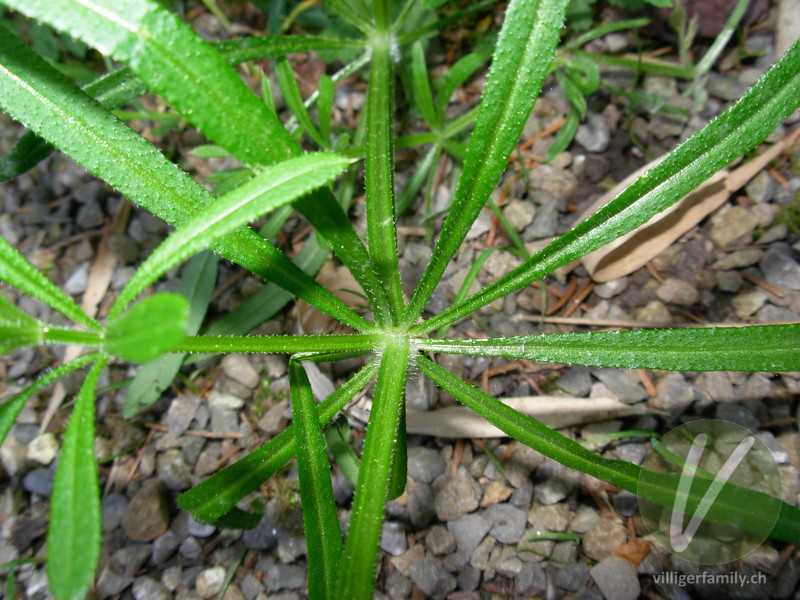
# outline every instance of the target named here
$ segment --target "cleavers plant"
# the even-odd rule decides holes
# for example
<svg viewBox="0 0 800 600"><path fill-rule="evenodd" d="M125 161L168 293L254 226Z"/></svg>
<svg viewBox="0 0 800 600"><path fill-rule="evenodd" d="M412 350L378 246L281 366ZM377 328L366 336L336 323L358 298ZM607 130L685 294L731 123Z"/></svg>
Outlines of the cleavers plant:
<svg viewBox="0 0 800 600"><path fill-rule="evenodd" d="M6 178L25 171L55 147L139 205L177 228L140 266L113 304L104 324L89 316L9 244L0 240L0 280L75 321L72 328L37 321L0 294L0 348L4 353L29 344L70 344L93 350L50 371L0 407L0 437L4 438L26 401L60 376L90 366L67 426L53 490L47 544L49 586L57 600L82 598L91 586L102 542L97 468L93 452L95 390L101 370L117 361L144 363L167 353L288 353L294 424L267 444L178 498L180 506L202 522L253 527L260 518L236 505L293 457L297 457L309 563L308 589L310 598L370 598L377 570L381 530L387 498L401 494L405 484L404 387L409 374L418 371L512 437L558 461L670 507L677 493L674 476L647 472L634 464L602 458L445 371L433 359L438 352L613 367L677 370L800 371L800 324L681 330L621 331L464 340L433 336L474 311L537 280L644 223L763 140L800 105L800 43L795 44L741 100L668 155L610 203L494 283L434 316L423 315L426 304L502 175L547 74L561 37L566 0L510 0L497 42L461 175L429 264L411 298L404 298L398 266L394 172L395 69L402 56L410 56L419 109L435 130L427 141L446 148L463 123L448 132L444 109L456 87L482 62L477 57L443 82L436 105L427 83L419 38L450 23L449 17L409 31L403 28L411 15L442 2L372 0L327 0L327 6L362 37L343 39L273 35L208 44L155 0L1 0L6 6L70 35L126 66L81 89L25 45L8 24L0 28L0 106L30 130L2 165ZM238 264L312 306L354 330L349 334L277 336L195 335L199 326L184 295L164 293L138 297L167 271L206 248ZM357 233L330 186L362 157L330 132L330 110L336 78L322 78L316 126L297 92L289 64L278 58L278 78L299 127L294 135L280 122L268 97L262 101L246 86L232 65L262 57L346 47L362 53L352 69L370 65L362 147L366 190L366 244ZM211 151L236 157L243 166L216 198L110 112L148 91L158 94L215 145ZM287 216L291 207L305 217L362 288L375 321L355 312L247 225L266 214ZM346 542L337 518L323 429L377 375ZM302 361L330 361L373 353L374 358L317 406ZM761 522L759 506L776 498L728 485L706 517L750 530ZM800 544L800 509L783 503L776 522L765 524L775 539ZM297 139L304 133L324 151L304 153ZM697 506L704 482L690 491L689 506Z"/></svg>

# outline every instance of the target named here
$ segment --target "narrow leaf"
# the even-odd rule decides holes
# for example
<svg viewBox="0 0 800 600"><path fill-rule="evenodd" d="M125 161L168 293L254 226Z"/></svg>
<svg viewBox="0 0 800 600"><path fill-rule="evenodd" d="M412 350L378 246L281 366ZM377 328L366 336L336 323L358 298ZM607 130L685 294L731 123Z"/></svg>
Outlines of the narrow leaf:
<svg viewBox="0 0 800 600"><path fill-rule="evenodd" d="M400 418L403 413L404 392L409 356L409 344L404 338L393 338L388 341L383 353L366 434L358 483L353 503L351 522L336 588L336 597L343 600L371 599L377 565L384 512L391 485L397 440L401 429Z"/></svg>
<svg viewBox="0 0 800 600"><path fill-rule="evenodd" d="M322 50L338 50L345 48L360 49L364 47L364 43L360 40L347 38L336 38L313 36L293 36L272 35L268 36L256 36L218 41L213 44L214 48L224 56L231 65L243 62L257 60L267 57L283 56L288 54Z"/></svg>
<svg viewBox="0 0 800 600"><path fill-rule="evenodd" d="M38 377L36 381L4 403L0 405L0 444L2 444L26 402L43 388L60 378L88 364L101 357L100 353L92 353L80 357L63 365L47 371L42 375Z"/></svg>
<svg viewBox="0 0 800 600"><path fill-rule="evenodd" d="M468 355L495 356L516 359L610 367L692 371L715 371L724 370L753 372L800 371L800 324L777 325L622 331L526 336L480 340L418 340L415 344L421 350Z"/></svg>
<svg viewBox="0 0 800 600"><path fill-rule="evenodd" d="M301 497L309 563L308 568L309 596L315 598L330 597L343 545L337 514L326 447L310 383L302 365L297 358L291 358L289 364L290 388L294 427L294 433Z"/></svg>
<svg viewBox="0 0 800 600"><path fill-rule="evenodd" d="M244 497L257 489L265 481L274 474L295 454L295 433L292 425L269 442L243 459L217 473L201 484L180 495L178 499L179 506L201 522L212 523L230 511ZM316 407L320 425L324 426L373 378L378 370L378 360L373 360L354 375L330 396Z"/></svg>
<svg viewBox="0 0 800 600"><path fill-rule="evenodd" d="M97 467L94 454L94 412L95 390L98 378L107 361L102 359L96 362L84 381L68 424L54 480L47 540L47 576L49 587L56 600L76 600L83 598L92 583L100 552L101 534L101 519Z"/></svg>
<svg viewBox="0 0 800 600"><path fill-rule="evenodd" d="M144 363L160 356L181 342L186 334L189 316L189 302L183 295L172 293L159 293L145 299L120 316L111 319L105 337L104 350L110 354L131 362Z"/></svg>
<svg viewBox="0 0 800 600"><path fill-rule="evenodd" d="M0 30L0 105L34 131L41 135L93 173L157 216L177 227L204 206L215 201L209 193L132 130L112 117L85 94L36 55L3 26ZM268 280L274 281L297 296L356 329L370 329L371 325L295 266L280 252L250 230L241 230L231 235L215 248L220 254Z"/></svg>
<svg viewBox="0 0 800 600"><path fill-rule="evenodd" d="M281 58L276 61L277 69L276 73L279 86L283 95L286 104L301 126L313 141L320 147L326 147L325 141L310 119L308 112L304 104L291 66L287 59Z"/></svg>
<svg viewBox="0 0 800 600"><path fill-rule="evenodd" d="M319 127L324 143L323 147L328 148L332 147L331 128L331 123L332 111L335 94L335 85L332 79L328 75L323 73L320 78L318 90L319 92L318 106L317 110Z"/></svg>
<svg viewBox="0 0 800 600"><path fill-rule="evenodd" d="M110 313L111 317L118 315L139 293L174 266L203 249L216 246L217 240L268 212L293 201L312 190L328 183L348 167L350 160L336 155L317 153L290 159L266 169L251 180L220 198L184 223L159 246L138 269L121 293Z"/></svg>
<svg viewBox="0 0 800 600"><path fill-rule="evenodd" d="M491 192L498 182L541 88L542 82L547 73L560 36L567 0L512 0L508 8L493 59L474 132L471 138L467 157L456 191L454 199L436 243L431 260L405 312L404 325L410 325L417 319L442 276L451 258L455 254Z"/></svg>
<svg viewBox="0 0 800 600"><path fill-rule="evenodd" d="M53 284L37 269L33 266L14 248L2 238L0 238L0 280L40 300L49 306L78 323L95 330L99 329L100 325L88 315L68 296Z"/></svg>
<svg viewBox="0 0 800 600"><path fill-rule="evenodd" d="M773 131L776 126L800 106L800 42L796 42L779 61L733 106L665 157L662 161L596 213L553 242L544 249L502 278L463 303L438 315L412 331L424 333L457 319L544 276L554 270L631 231L682 198L701 183L733 160L757 146Z"/></svg>
<svg viewBox="0 0 800 600"><path fill-rule="evenodd" d="M552 430L533 419L516 411L451 374L423 356L419 356L418 365L424 374L468 407L491 422L510 436L568 467L584 472L665 506L673 506L678 482L678 475L649 472L632 463L599 457L576 442ZM771 531L771 537L793 543L800 541L800 510L769 495L729 485L715 500L707 516L710 521L731 523L747 531ZM694 507L698 504L709 481L694 477L691 494ZM764 508L780 506L780 513L776 522L772 517L777 511Z"/></svg>
<svg viewBox="0 0 800 600"><path fill-rule="evenodd" d="M0 292L0 325L7 326L15 326L26 325L31 326L38 325L39 321L18 308Z"/></svg>
<svg viewBox="0 0 800 600"><path fill-rule="evenodd" d="M446 75L442 79L438 89L437 98L437 106L436 110L440 120L443 121L451 98L460 85L467 81L472 75L476 71L485 63L488 57L479 52L475 52L464 56L454 63Z"/></svg>
<svg viewBox="0 0 800 600"><path fill-rule="evenodd" d="M4 354L18 348L35 344L40 343L42 337L40 327L35 324L29 324L25 325L0 325L0 355Z"/></svg>
<svg viewBox="0 0 800 600"><path fill-rule="evenodd" d="M412 60L411 68L412 72L412 87L415 103L428 126L433 129L440 124L434 109L432 94L428 77L428 70L421 42L417 41L411 48Z"/></svg>

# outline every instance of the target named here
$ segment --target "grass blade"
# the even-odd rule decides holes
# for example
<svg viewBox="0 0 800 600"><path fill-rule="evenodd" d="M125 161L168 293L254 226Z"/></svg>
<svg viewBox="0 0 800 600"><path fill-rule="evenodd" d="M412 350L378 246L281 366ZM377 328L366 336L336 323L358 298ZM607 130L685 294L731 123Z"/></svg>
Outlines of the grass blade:
<svg viewBox="0 0 800 600"><path fill-rule="evenodd" d="M38 392L58 379L74 371L87 365L101 357L100 353L93 353L82 356L48 371L42 375L32 384L7 401L0 405L0 445L4 441L25 403Z"/></svg>
<svg viewBox="0 0 800 600"><path fill-rule="evenodd" d="M68 296L52 283L37 269L33 266L14 248L2 238L0 238L0 280L40 300L55 310L70 318L74 321L94 330L101 329L100 325L88 315Z"/></svg>
<svg viewBox="0 0 800 600"><path fill-rule="evenodd" d="M218 199L184 223L159 246L138 269L121 293L110 313L111 318L117 315L142 291L170 269L201 250L216 245L217 240L261 216L306 194L314 189L327 184L344 171L351 161L333 154L316 153L305 155L279 163L261 172L248 182Z"/></svg>
<svg viewBox="0 0 800 600"><path fill-rule="evenodd" d="M296 356L289 360L290 392L293 415L295 444L305 531L308 550L308 596L315 598L324 598L332 596L332 587L336 577L336 571L343 547L341 531L337 515L326 446L310 383L302 365Z"/></svg>
<svg viewBox="0 0 800 600"><path fill-rule="evenodd" d="M800 106L800 42L796 42L779 61L733 106L669 154L658 164L601 209L505 276L463 303L447 310L412 330L416 333L426 333L457 319L544 276L554 270L629 232L678 201L721 168L758 145L787 117Z"/></svg>
<svg viewBox="0 0 800 600"><path fill-rule="evenodd" d="M513 0L509 5L494 55L474 132L471 138L467 157L456 191L455 196L436 243L431 260L405 312L404 325L410 325L417 319L441 278L451 258L461 245L468 231L506 167L508 158L517 142L547 73L559 39L567 0Z"/></svg>
<svg viewBox="0 0 800 600"><path fill-rule="evenodd" d="M269 36L256 36L218 41L212 44L215 49L223 55L230 64L236 64L271 57L283 56L288 54L322 50L339 50L343 48L361 49L365 46L364 41L346 38L337 38L310 36L295 36L271 35Z"/></svg>
<svg viewBox="0 0 800 600"><path fill-rule="evenodd" d="M174 226L179 226L214 199L208 192L161 154L148 142L111 116L90 98L41 59L4 27L0 29L0 105L31 129L46 139L90 171L143 207ZM250 230L243 230L229 236L215 248L220 254L266 279L277 283L297 296L356 329L369 329L374 327L295 266L280 252Z"/></svg>
<svg viewBox="0 0 800 600"><path fill-rule="evenodd" d="M39 324L27 324L25 325L0 326L0 355L10 352L15 349L39 343L43 340Z"/></svg>
<svg viewBox="0 0 800 600"><path fill-rule="evenodd" d="M100 499L97 468L94 453L94 405L97 380L107 361L101 358L93 366L82 385L65 434L54 481L47 538L47 576L49 587L56 600L78 600L84 596L92 583L100 551L101 529Z"/></svg>
<svg viewBox="0 0 800 600"><path fill-rule="evenodd" d="M345 600L370 600L375 577L384 512L393 477L397 437L401 429L400 418L403 412L404 392L409 356L409 344L404 338L391 338L384 349L364 444L358 485L354 497L350 528L336 587L336 597Z"/></svg>
<svg viewBox="0 0 800 600"><path fill-rule="evenodd" d="M417 41L412 47L412 62L411 66L412 76L412 87L413 95L416 104L421 113L424 120L431 129L438 127L441 123L437 118L436 112L434 108L433 99L430 84L428 78L428 70L421 42Z"/></svg>
<svg viewBox="0 0 800 600"><path fill-rule="evenodd" d="M213 523L232 509L244 497L257 489L266 480L277 472L295 453L295 433L292 425L280 434L263 446L236 463L220 471L201 484L183 493L178 499L179 506L201 522ZM374 377L378 370L378 360L374 359L354 375L330 396L316 407L320 424L324 426Z"/></svg>
<svg viewBox="0 0 800 600"><path fill-rule="evenodd" d="M800 371L800 323L797 324L626 331L616 331L512 337L481 340L416 340L415 344L420 350L467 355L495 356L516 359L610 367L692 371L714 371L723 370L753 372Z"/></svg>
<svg viewBox="0 0 800 600"><path fill-rule="evenodd" d="M288 354L303 353L354 352L367 353L380 346L382 339L380 334L342 334L338 335L285 335L267 336L221 337L206 336L188 337L173 347L173 351L180 352L247 353L281 353Z"/></svg>
<svg viewBox="0 0 800 600"><path fill-rule="evenodd" d="M479 52L475 52L464 56L454 63L446 75L442 79L437 92L437 105L436 110L441 124L444 120L447 108L452 97L458 87L468 80L472 75L476 71L485 63L488 57Z"/></svg>
<svg viewBox="0 0 800 600"><path fill-rule="evenodd" d="M512 437L568 467L584 472L665 506L673 506L678 482L677 475L648 472L633 463L599 457L576 442L552 430L533 419L516 411L451 374L423 356L419 356L418 365L424 374L472 410ZM745 531L770 531L773 538L796 543L800 540L800 509L765 494L733 486L725 486L726 492L718 496L707 516L710 521L733 523ZM695 508L703 494L703 480L695 478L691 493ZM781 507L777 521L766 517L778 511L763 510L765 506Z"/></svg>
<svg viewBox="0 0 800 600"><path fill-rule="evenodd" d="M40 322L36 319L18 308L0 292L0 326L39 326Z"/></svg>
<svg viewBox="0 0 800 600"><path fill-rule="evenodd" d="M321 148L326 148L326 143L322 136L312 122L302 99L298 85L291 66L286 58L281 58L277 60L277 69L276 73L279 86L283 95L286 104L301 126L312 140Z"/></svg>

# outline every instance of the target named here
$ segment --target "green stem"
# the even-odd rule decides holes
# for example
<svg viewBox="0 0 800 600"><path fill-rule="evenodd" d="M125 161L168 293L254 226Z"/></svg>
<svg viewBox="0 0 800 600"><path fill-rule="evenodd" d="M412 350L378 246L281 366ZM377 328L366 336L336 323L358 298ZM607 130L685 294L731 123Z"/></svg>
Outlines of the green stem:
<svg viewBox="0 0 800 600"><path fill-rule="evenodd" d="M58 328L47 326L41 328L41 334L43 343L48 344L68 344L95 347L102 345L102 334L94 332L82 331L65 328Z"/></svg>
<svg viewBox="0 0 800 600"><path fill-rule="evenodd" d="M383 337L378 334L344 334L338 335L269 336L219 337L203 336L187 337L171 351L173 352L232 353L275 353L290 354L310 352L369 352L383 345Z"/></svg>

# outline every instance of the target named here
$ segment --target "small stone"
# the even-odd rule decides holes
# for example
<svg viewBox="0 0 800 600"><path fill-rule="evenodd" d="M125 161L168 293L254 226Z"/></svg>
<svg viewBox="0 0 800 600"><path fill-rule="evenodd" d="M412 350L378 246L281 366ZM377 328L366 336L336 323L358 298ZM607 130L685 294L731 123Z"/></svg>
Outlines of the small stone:
<svg viewBox="0 0 800 600"><path fill-rule="evenodd" d="M494 504L483 511L482 515L494 525L489 533L500 542L506 544L516 544L520 539L524 532L527 521L527 517L526 512L509 504Z"/></svg>
<svg viewBox="0 0 800 600"><path fill-rule="evenodd" d="M648 398L646 391L639 381L638 377L631 372L623 369L599 368L592 368L591 373L601 381L616 398L627 404L632 404Z"/></svg>
<svg viewBox="0 0 800 600"><path fill-rule="evenodd" d="M574 517L569 524L569 529L576 533L585 533L591 529L600 517L596 510L589 506L581 504L578 508Z"/></svg>
<svg viewBox="0 0 800 600"><path fill-rule="evenodd" d="M557 587L568 592L577 592L587 584L590 572L589 566L584 562L567 565L559 565L556 570L554 582Z"/></svg>
<svg viewBox="0 0 800 600"><path fill-rule="evenodd" d="M244 400L231 394L216 392L214 392L209 395L208 402L208 408L212 411L237 411L242 409L245 403Z"/></svg>
<svg viewBox="0 0 800 600"><path fill-rule="evenodd" d="M491 227L493 215L488 209L484 209L479 214L477 218L473 223L466 236L466 240L468 241L476 239L488 232Z"/></svg>
<svg viewBox="0 0 800 600"><path fill-rule="evenodd" d="M26 467L27 461L27 447L19 441L17 437L13 434L7 435L0 448L0 458L4 467L6 472L11 476L17 475Z"/></svg>
<svg viewBox="0 0 800 600"><path fill-rule="evenodd" d="M45 465L49 465L54 459L59 449L59 445L54 434L49 432L37 436L28 444L27 453L27 458L40 464Z"/></svg>
<svg viewBox="0 0 800 600"><path fill-rule="evenodd" d="M429 484L444 472L445 466L445 462L437 450L429 448L418 446L409 448L408 453L408 475L413 479L418 482Z"/></svg>
<svg viewBox="0 0 800 600"><path fill-rule="evenodd" d="M744 320L754 314L764 305L768 298L767 293L759 288L754 290L740 294L731 300L731 304L737 317Z"/></svg>
<svg viewBox="0 0 800 600"><path fill-rule="evenodd" d="M386 577L385 590L389 597L393 600L404 600L410 596L412 589L412 581L398 573L392 573Z"/></svg>
<svg viewBox="0 0 800 600"><path fill-rule="evenodd" d="M550 532L561 532L565 531L570 519L570 515L569 510L566 505L560 504L554 504L547 506L540 506L532 508L528 513L527 518L528 523L540 534Z"/></svg>
<svg viewBox="0 0 800 600"><path fill-rule="evenodd" d="M200 405L200 399L195 396L179 396L171 401L167 414L167 425L171 436L177 439L190 425L195 416Z"/></svg>
<svg viewBox="0 0 800 600"><path fill-rule="evenodd" d="M524 562L519 573L516 578L515 583L515 593L518 595L539 596L543 595L547 587L547 576L543 569L537 564L532 562Z"/></svg>
<svg viewBox="0 0 800 600"><path fill-rule="evenodd" d="M740 292L744 284L743 278L738 273L731 271L716 271L715 276L717 287L722 291L732 293Z"/></svg>
<svg viewBox="0 0 800 600"><path fill-rule="evenodd" d="M551 505L560 502L570 494L575 489L575 482L574 475L567 474L565 468L559 464L549 461L541 466L537 474L541 477L546 477L546 479L535 486L534 492L535 498L540 504L547 505Z"/></svg>
<svg viewBox="0 0 800 600"><path fill-rule="evenodd" d="M556 385L563 390L575 396L582 397L588 395L591 389L592 380L591 379L591 372L589 368L584 366L575 366L568 370L555 381Z"/></svg>
<svg viewBox="0 0 800 600"><path fill-rule="evenodd" d="M407 503L408 516L413 526L417 529L426 527L436 515L434 504L434 492L429 485L422 483L417 483L407 486L408 504Z"/></svg>
<svg viewBox="0 0 800 600"><path fill-rule="evenodd" d="M771 200L775 193L775 181L765 169L756 175L745 187L745 191L748 197L755 203L765 203Z"/></svg>
<svg viewBox="0 0 800 600"><path fill-rule="evenodd" d="M608 299L612 298L620 294L628 288L628 277L621 277L600 284L595 287L594 292L596 294L601 298Z"/></svg>
<svg viewBox="0 0 800 600"><path fill-rule="evenodd" d="M521 573L523 564L519 557L511 554L500 559L496 566L496 570L499 575L510 578L513 578L517 576Z"/></svg>
<svg viewBox="0 0 800 600"><path fill-rule="evenodd" d="M635 320L648 323L656 323L660 324L669 323L672 321L672 317L669 311L661 301L655 300L650 302L644 307L638 310L635 316Z"/></svg>
<svg viewBox="0 0 800 600"><path fill-rule="evenodd" d="M118 595L134 582L134 578L116 573L109 566L105 566L101 571L96 584L96 591L99 598L103 599Z"/></svg>
<svg viewBox="0 0 800 600"><path fill-rule="evenodd" d="M475 591L480 583L481 573L479 570L469 566L467 566L458 573L457 582L458 589L465 591Z"/></svg>
<svg viewBox="0 0 800 600"><path fill-rule="evenodd" d="M159 479L168 489L182 491L187 489L192 486L191 473L191 468L186 462L183 451L179 449L171 449L159 455L157 461L158 466L157 471Z"/></svg>
<svg viewBox="0 0 800 600"><path fill-rule="evenodd" d="M484 491L483 496L480 502L480 507L484 508L488 506L502 502L509 498L512 493L512 489L497 481L491 481Z"/></svg>
<svg viewBox="0 0 800 600"><path fill-rule="evenodd" d="M627 540L627 531L618 521L605 518L598 520L586 534L584 534L582 539L583 549L586 555L593 560L601 560L611 555L614 549L624 544Z"/></svg>
<svg viewBox="0 0 800 600"><path fill-rule="evenodd" d="M456 544L455 539L451 533L444 527L440 525L434 525L428 532L425 539L427 547L432 554L439 556L452 553L456 550Z"/></svg>
<svg viewBox="0 0 800 600"><path fill-rule="evenodd" d="M713 265L718 269L723 270L738 269L750 266L759 262L764 254L764 250L754 249L745 249L727 253ZM763 240L758 241L763 242Z"/></svg>
<svg viewBox="0 0 800 600"><path fill-rule="evenodd" d="M457 568L466 564L474 551L478 546L492 527L492 523L483 517L478 515L466 515L458 519L448 522L447 526L448 530L453 536L456 542L457 550L455 558L452 561Z"/></svg>
<svg viewBox="0 0 800 600"><path fill-rule="evenodd" d="M204 538L211 536L215 532L217 528L213 525L201 523L192 518L188 519L188 534L195 537Z"/></svg>
<svg viewBox="0 0 800 600"><path fill-rule="evenodd" d="M435 600L440 600L446 597L448 593L456 589L456 578L452 575L443 570L440 566L431 559L424 558L415 563L411 569L411 579L420 589L426 596Z"/></svg>
<svg viewBox="0 0 800 600"><path fill-rule="evenodd" d="M153 540L164 533L169 525L169 505L163 485L158 480L150 479L136 493L131 500L122 518L121 524L127 536L133 541L148 542Z"/></svg>
<svg viewBox="0 0 800 600"><path fill-rule="evenodd" d="M761 261L759 266L767 283L779 289L786 290L800 290L800 263L793 258L791 248L787 245L783 243L775 243L767 251Z"/></svg>
<svg viewBox="0 0 800 600"><path fill-rule="evenodd" d="M552 237L557 232L559 212L556 204L545 204L538 207L537 212L531 225L526 228L522 234L522 238L525 243ZM548 165L540 165L541 168Z"/></svg>
<svg viewBox="0 0 800 600"><path fill-rule="evenodd" d="M633 493L623 490L613 497L613 503L617 513L621 516L626 517L633 516L638 510L639 506L638 501L638 497Z"/></svg>
<svg viewBox="0 0 800 600"><path fill-rule="evenodd" d="M80 206L76 216L76 222L82 229L87 230L99 227L104 223L105 218L101 206L94 200L90 200Z"/></svg>
<svg viewBox="0 0 800 600"><path fill-rule="evenodd" d="M610 127L603 116L599 114L594 113L589 115L587 121L579 126L575 139L580 144L589 152L603 152L608 148L611 137Z"/></svg>
<svg viewBox="0 0 800 600"><path fill-rule="evenodd" d="M730 421L739 425L751 431L757 431L760 425L760 420L748 409L740 404L733 402L718 403L715 412L715 418Z"/></svg>
<svg viewBox="0 0 800 600"><path fill-rule="evenodd" d="M132 577L138 572L145 563L151 554L151 547L147 544L133 544L123 547L112 554L111 565L117 573Z"/></svg>
<svg viewBox="0 0 800 600"><path fill-rule="evenodd" d="M401 556L392 558L391 561L392 565L403 575L407 577L411 577L411 570L414 564L424 558L425 553L425 549L422 544L418 544L412 547Z"/></svg>
<svg viewBox="0 0 800 600"><path fill-rule="evenodd" d="M405 553L408 547L404 528L402 524L397 522L387 521L383 523L380 546L382 550L393 556L399 556Z"/></svg>
<svg viewBox="0 0 800 600"><path fill-rule="evenodd" d="M50 469L44 468L39 468L33 470L26 474L22 481L22 487L29 492L49 499L52 492L54 475Z"/></svg>
<svg viewBox="0 0 800 600"><path fill-rule="evenodd" d="M255 528L245 531L243 535L243 539L246 545L255 550L270 550L276 546L278 541L278 532L277 527L278 517L271 503L265 509L264 514L260 522Z"/></svg>
<svg viewBox="0 0 800 600"><path fill-rule="evenodd" d="M284 563L291 563L301 556L305 555L307 550L305 541L305 537L301 534L296 534L283 529L278 529L278 544L277 551L279 559Z"/></svg>
<svg viewBox="0 0 800 600"><path fill-rule="evenodd" d="M530 507L533 496L533 485L531 481L526 479L517 487L513 491L509 500L511 504L526 511ZM508 473L508 467L506 472Z"/></svg>
<svg viewBox="0 0 800 600"><path fill-rule="evenodd" d="M657 396L651 400L651 406L659 410L667 411L672 415L676 416L683 413L694 401L696 398L695 388L685 380L683 376L677 373L672 373L659 380L656 386Z"/></svg>
<svg viewBox="0 0 800 600"><path fill-rule="evenodd" d="M455 475L446 474L439 476L433 484L434 496L434 504L437 516L440 520L447 521L456 519L476 509L479 505L481 490L464 466L459 468Z"/></svg>
<svg viewBox="0 0 800 600"><path fill-rule="evenodd" d="M669 278L655 290L658 298L664 302L682 305L691 305L696 303L699 299L699 294L696 288L692 285L680 279L673 278Z"/></svg>
<svg viewBox="0 0 800 600"><path fill-rule="evenodd" d="M189 560L196 560L202 556L202 548L196 538L188 537L179 545L179 551L180 555Z"/></svg>
<svg viewBox="0 0 800 600"><path fill-rule="evenodd" d="M153 542L153 548L151 558L154 565L161 565L174 555L180 545L180 541L176 533L168 529L165 533L156 538Z"/></svg>
<svg viewBox="0 0 800 600"><path fill-rule="evenodd" d="M133 582L132 593L135 600L168 600L172 596L162 583L151 577L143 576L138 578Z"/></svg>
<svg viewBox="0 0 800 600"><path fill-rule="evenodd" d="M220 590L223 584L225 577L225 569L222 567L214 567L205 569L198 574L195 586L198 593L203 598L209 598L217 594Z"/></svg>
<svg viewBox="0 0 800 600"><path fill-rule="evenodd" d="M786 224L781 223L771 227L761 235L758 241L762 244L770 244L777 241L785 239L788 235L790 233Z"/></svg>
<svg viewBox="0 0 800 600"><path fill-rule="evenodd" d="M503 209L503 213L511 226L517 231L521 231L531 224L536 212L536 208L533 202L513 199Z"/></svg>
<svg viewBox="0 0 800 600"><path fill-rule="evenodd" d="M259 421L258 426L261 430L270 435L274 435L284 430L288 422L285 414L289 405L288 400L282 400L267 410Z"/></svg>
<svg viewBox="0 0 800 600"><path fill-rule="evenodd" d="M470 563L473 567L482 571L486 570L492 553L497 544L497 539L487 535L473 552L470 558Z"/></svg>
<svg viewBox="0 0 800 600"><path fill-rule="evenodd" d="M710 237L718 246L723 248L731 244L735 241L751 234L758 224L757 218L745 209L739 206L734 206L724 213L713 225L709 234Z"/></svg>
<svg viewBox="0 0 800 600"><path fill-rule="evenodd" d="M85 290L88 282L89 268L90 266L88 262L85 262L80 264L76 270L71 273L63 285L62 288L67 294L74 295L82 294Z"/></svg>
<svg viewBox="0 0 800 600"><path fill-rule="evenodd" d="M128 506L128 500L122 494L112 493L102 499L101 507L102 513L103 531L108 532L117 528L120 524Z"/></svg>
<svg viewBox="0 0 800 600"><path fill-rule="evenodd" d="M640 596L641 588L636 571L632 564L625 560L613 555L602 560L590 569L591 576L606 598L617 600L635 600Z"/></svg>
<svg viewBox="0 0 800 600"><path fill-rule="evenodd" d="M222 368L224 373L229 377L251 389L255 388L259 384L260 376L245 355L237 354L229 354L222 360Z"/></svg>

